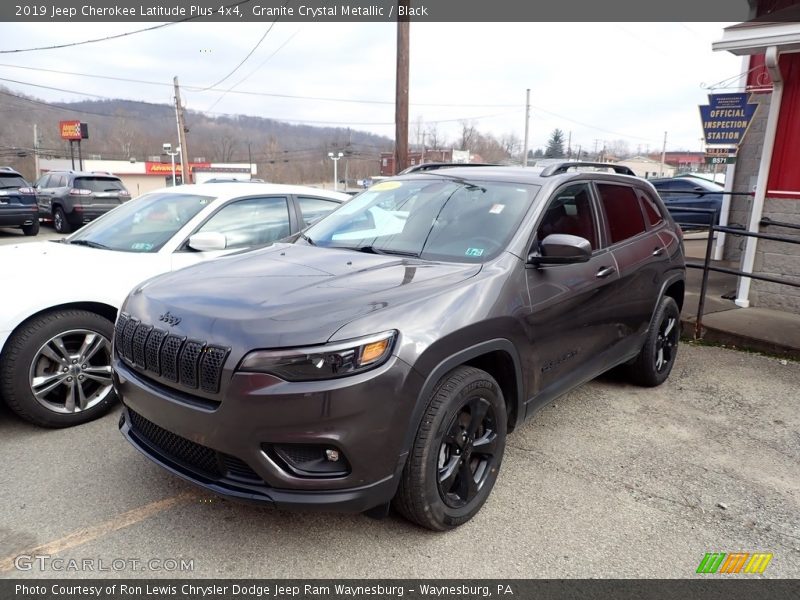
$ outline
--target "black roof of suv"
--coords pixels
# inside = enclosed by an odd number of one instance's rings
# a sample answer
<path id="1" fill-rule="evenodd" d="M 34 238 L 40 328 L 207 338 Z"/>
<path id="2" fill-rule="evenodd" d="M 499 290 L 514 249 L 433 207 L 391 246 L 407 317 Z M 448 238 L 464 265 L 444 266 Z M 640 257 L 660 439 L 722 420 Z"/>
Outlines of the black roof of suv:
<path id="1" fill-rule="evenodd" d="M 95 172 L 68 170 L 52 170 L 43 175 L 36 181 L 36 191 L 40 211 L 43 217 L 52 219 L 55 229 L 60 233 L 67 233 L 98 217 L 131 198 L 120 178 L 107 172 Z"/>
<path id="2" fill-rule="evenodd" d="M 632 380 L 647 387 L 661 384 L 675 364 L 685 274 L 681 234 L 650 183 L 633 176 L 598 172 L 599 164 L 549 166 L 546 171 L 508 167 L 454 167 L 424 171 L 381 181 L 289 241 L 151 279 L 129 294 L 114 329 L 113 378 L 125 408 L 120 426 L 125 437 L 147 457 L 174 473 L 220 494 L 277 505 L 364 511 L 393 503 L 402 515 L 425 527 L 442 531 L 465 523 L 481 508 L 498 476 L 507 434 L 557 396 L 615 366 L 625 365 Z"/>

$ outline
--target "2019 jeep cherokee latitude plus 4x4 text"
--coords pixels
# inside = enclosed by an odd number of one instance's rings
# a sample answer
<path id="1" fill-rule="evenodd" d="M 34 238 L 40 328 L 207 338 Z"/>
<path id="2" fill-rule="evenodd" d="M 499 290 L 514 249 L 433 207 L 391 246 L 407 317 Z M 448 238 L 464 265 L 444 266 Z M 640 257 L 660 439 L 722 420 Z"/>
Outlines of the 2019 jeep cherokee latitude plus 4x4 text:
<path id="1" fill-rule="evenodd" d="M 162 467 L 220 494 L 286 506 L 362 511 L 394 504 L 403 515 L 426 527 L 442 531 L 467 521 L 481 508 L 496 480 L 508 433 L 551 399 L 617 365 L 625 364 L 635 382 L 651 386 L 664 382 L 674 364 L 685 279 L 681 234 L 650 184 L 631 176 L 550 168 L 538 175 L 519 168 L 457 167 L 403 176 L 376 184 L 291 241 L 148 280 L 132 291 L 121 310 L 114 335 L 114 383 L 125 406 L 119 427 L 132 444 Z"/>

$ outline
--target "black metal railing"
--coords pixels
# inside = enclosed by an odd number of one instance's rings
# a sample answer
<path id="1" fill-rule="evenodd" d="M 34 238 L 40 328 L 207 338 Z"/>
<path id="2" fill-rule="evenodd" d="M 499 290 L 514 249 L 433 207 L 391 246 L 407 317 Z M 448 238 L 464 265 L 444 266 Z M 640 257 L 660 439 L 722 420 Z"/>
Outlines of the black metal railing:
<path id="1" fill-rule="evenodd" d="M 716 232 L 793 244 L 800 244 L 800 237 L 793 237 L 757 232 L 751 232 L 741 228 L 717 225 L 719 209 L 688 208 L 680 207 L 680 212 L 691 212 L 709 215 L 709 223 L 707 229 L 708 235 L 704 259 L 702 263 L 691 261 L 685 261 L 688 268 L 702 269 L 703 273 L 695 325 L 695 339 L 702 339 L 702 321 L 704 312 L 709 273 L 716 272 L 734 275 L 787 286 L 800 288 L 800 282 L 792 281 L 787 279 L 753 273 L 731 268 L 711 265 L 711 260 Z M 760 224 L 786 227 L 800 230 L 800 225 L 796 224 L 773 221 L 769 219 L 762 219 Z M 684 226 L 679 221 L 679 225 Z"/>

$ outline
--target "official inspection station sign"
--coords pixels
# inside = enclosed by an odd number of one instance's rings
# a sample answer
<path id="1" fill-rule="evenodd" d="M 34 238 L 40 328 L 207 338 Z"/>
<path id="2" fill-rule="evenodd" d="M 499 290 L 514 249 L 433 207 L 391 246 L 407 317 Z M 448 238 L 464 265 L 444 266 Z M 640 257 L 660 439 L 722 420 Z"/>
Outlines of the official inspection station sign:
<path id="1" fill-rule="evenodd" d="M 742 141 L 756 110 L 757 105 L 748 103 L 748 93 L 729 93 L 725 94 L 709 94 L 709 104 L 699 107 L 706 145 L 731 145 L 738 146 Z"/>

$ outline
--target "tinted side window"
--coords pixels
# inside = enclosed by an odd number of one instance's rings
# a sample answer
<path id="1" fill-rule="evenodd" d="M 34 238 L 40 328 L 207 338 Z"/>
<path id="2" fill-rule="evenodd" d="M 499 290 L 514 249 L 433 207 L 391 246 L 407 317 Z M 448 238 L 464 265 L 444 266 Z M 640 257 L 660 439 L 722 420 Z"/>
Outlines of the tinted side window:
<path id="1" fill-rule="evenodd" d="M 326 215 L 339 206 L 339 203 L 329 200 L 311 197 L 297 197 L 297 202 L 299 206 L 305 226 L 309 225 L 314 221 Z"/>
<path id="2" fill-rule="evenodd" d="M 37 181 L 35 185 L 37 187 L 44 188 L 48 187 L 48 180 L 52 177 L 49 175 L 42 175 Z"/>
<path id="3" fill-rule="evenodd" d="M 636 190 L 642 204 L 646 216 L 650 226 L 654 227 L 663 222 L 663 216 L 658 205 L 651 195 L 641 190 Z"/>
<path id="4" fill-rule="evenodd" d="M 270 198 L 251 198 L 230 203 L 217 211 L 197 232 L 215 232 L 224 234 L 227 239 L 227 248 L 239 248 L 270 243 L 286 237 L 290 234 L 289 216 L 287 203 L 287 199 L 283 197 L 274 197 Z"/>
<path id="5" fill-rule="evenodd" d="M 635 236 L 645 231 L 645 223 L 636 193 L 630 186 L 599 183 L 597 185 L 602 205 L 606 215 L 612 244 L 616 243 Z"/>
<path id="6" fill-rule="evenodd" d="M 576 184 L 559 191 L 551 201 L 545 213 L 537 233 L 537 237 L 540 242 L 550 234 L 568 234 L 578 236 L 588 240 L 593 250 L 598 249 L 597 234 L 591 204 L 591 198 L 588 184 Z"/>

